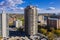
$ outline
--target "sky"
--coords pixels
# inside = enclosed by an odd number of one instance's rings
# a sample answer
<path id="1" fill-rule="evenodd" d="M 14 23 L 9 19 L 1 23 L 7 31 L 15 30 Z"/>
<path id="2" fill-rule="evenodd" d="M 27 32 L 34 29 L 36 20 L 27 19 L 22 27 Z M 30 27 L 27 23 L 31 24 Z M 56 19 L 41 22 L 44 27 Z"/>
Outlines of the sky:
<path id="1" fill-rule="evenodd" d="M 30 5 L 38 7 L 37 8 L 38 13 L 60 13 L 60 0 L 0 0 L 0 13 L 3 9 L 4 10 L 8 13 L 24 13 L 24 8 L 26 8 L 26 6 Z"/>

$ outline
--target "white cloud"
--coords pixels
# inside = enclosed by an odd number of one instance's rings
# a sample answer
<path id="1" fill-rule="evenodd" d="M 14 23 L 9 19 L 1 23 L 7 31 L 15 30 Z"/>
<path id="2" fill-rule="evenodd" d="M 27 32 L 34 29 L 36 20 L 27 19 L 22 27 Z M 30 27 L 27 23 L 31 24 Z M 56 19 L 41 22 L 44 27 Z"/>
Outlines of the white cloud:
<path id="1" fill-rule="evenodd" d="M 25 2 L 22 0 L 5 0 L 1 2 L 0 3 L 0 8 L 3 8 L 6 10 L 9 10 L 5 8 L 9 7 L 11 9 L 16 10 L 18 7 L 16 5 L 20 4 L 20 5 Z M 23 9 L 22 7 L 21 9 Z M 1 10 L 2 9 L 0 9 L 0 10 Z"/>
<path id="2" fill-rule="evenodd" d="M 7 4 L 8 2 L 10 6 L 15 6 L 16 4 L 20 4 L 25 3 L 21 0 L 7 0 L 9 1 L 6 0 Z"/>
<path id="3" fill-rule="evenodd" d="M 7 10 L 13 10 L 15 12 L 24 12 L 24 7 L 17 7 L 16 5 L 20 4 L 20 5 L 25 2 L 22 0 L 5 0 L 1 2 L 0 3 L 0 9 L 1 11 L 4 7 L 4 11 L 5 10 L 9 11 Z M 54 7 L 48 7 L 50 8 L 46 8 L 48 9 L 46 10 L 47 9 L 37 8 L 38 13 L 52 13 L 53 11 L 53 13 L 57 12 L 55 13 L 60 12 L 60 10 L 58 10 Z M 53 4 L 53 2 L 49 3 L 52 4 Z M 35 5 L 38 6 L 40 5 Z"/>
<path id="4" fill-rule="evenodd" d="M 41 10 L 43 9 L 37 8 L 38 11 Z"/>
<path id="5" fill-rule="evenodd" d="M 18 11 L 22 10 L 23 12 L 24 8 L 25 7 L 14 7 L 10 9 L 13 9 L 13 11 Z"/>
<path id="6" fill-rule="evenodd" d="M 49 7 L 49 8 L 46 9 L 48 10 L 55 10 L 57 8 L 53 7 Z"/>
<path id="7" fill-rule="evenodd" d="M 16 9 L 24 10 L 24 7 L 16 7 Z"/>
<path id="8" fill-rule="evenodd" d="M 24 13 L 24 8 L 22 7 L 18 7 L 20 8 L 17 7 L 15 8 L 10 8 L 14 11 L 11 12 L 20 13 Z"/>
<path id="9" fill-rule="evenodd" d="M 19 8 L 23 10 L 25 8 L 21 7 Z"/>
<path id="10" fill-rule="evenodd" d="M 38 13 L 60 13 L 60 9 L 52 10 L 44 10 L 46 9 L 38 11 Z"/>
<path id="11" fill-rule="evenodd" d="M 53 7 L 49 7 L 50 9 L 55 10 L 55 8 Z"/>
<path id="12" fill-rule="evenodd" d="M 49 7 L 49 11 L 47 8 L 47 10 L 45 9 L 37 8 L 39 14 L 40 13 L 60 13 L 60 9 L 57 9 L 53 7 Z"/>

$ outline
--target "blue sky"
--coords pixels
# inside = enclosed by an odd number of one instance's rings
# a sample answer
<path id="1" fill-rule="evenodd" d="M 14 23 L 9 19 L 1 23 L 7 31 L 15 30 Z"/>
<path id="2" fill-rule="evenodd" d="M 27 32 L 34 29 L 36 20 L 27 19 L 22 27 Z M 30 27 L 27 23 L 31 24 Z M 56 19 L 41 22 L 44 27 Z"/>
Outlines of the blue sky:
<path id="1" fill-rule="evenodd" d="M 5 12 L 16 13 L 24 13 L 24 8 L 29 5 L 32 5 L 37 7 L 38 14 L 39 13 L 60 13 L 60 0 L 0 0 L 0 11 L 3 10 L 7 11 Z"/>

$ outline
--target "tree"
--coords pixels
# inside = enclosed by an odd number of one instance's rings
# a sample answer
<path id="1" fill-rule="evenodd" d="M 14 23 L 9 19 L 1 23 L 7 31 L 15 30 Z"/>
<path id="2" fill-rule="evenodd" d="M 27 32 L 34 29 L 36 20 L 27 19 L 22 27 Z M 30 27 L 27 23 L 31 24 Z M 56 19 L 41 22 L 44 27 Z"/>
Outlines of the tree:
<path id="1" fill-rule="evenodd" d="M 56 31 L 55 29 L 55 34 L 58 36 L 60 36 L 60 30 L 58 28 Z"/>
<path id="2" fill-rule="evenodd" d="M 11 26 L 13 25 L 13 22 L 10 22 L 8 23 L 10 27 Z"/>
<path id="3" fill-rule="evenodd" d="M 44 34 L 48 33 L 47 32 L 47 30 L 43 28 L 42 27 L 39 31 Z"/>
<path id="4" fill-rule="evenodd" d="M 54 28 L 50 28 L 51 32 L 54 33 L 55 31 L 55 29 Z"/>
<path id="5" fill-rule="evenodd" d="M 49 40 L 53 40 L 54 38 L 54 34 L 51 32 L 47 32 L 47 35 Z"/>

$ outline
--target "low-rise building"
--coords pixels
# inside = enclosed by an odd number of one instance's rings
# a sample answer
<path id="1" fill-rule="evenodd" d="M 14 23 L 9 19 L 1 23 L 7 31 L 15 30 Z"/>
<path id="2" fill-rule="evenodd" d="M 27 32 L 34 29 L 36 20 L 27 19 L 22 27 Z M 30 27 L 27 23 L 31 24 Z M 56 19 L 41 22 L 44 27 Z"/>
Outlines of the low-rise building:
<path id="1" fill-rule="evenodd" d="M 47 24 L 49 27 L 53 27 L 57 29 L 59 29 L 60 27 L 60 19 L 56 18 L 48 18 L 47 23 Z"/>
<path id="2" fill-rule="evenodd" d="M 13 23 L 16 28 L 22 27 L 22 21 L 18 20 L 15 20 L 17 21 L 13 21 L 15 22 Z"/>

